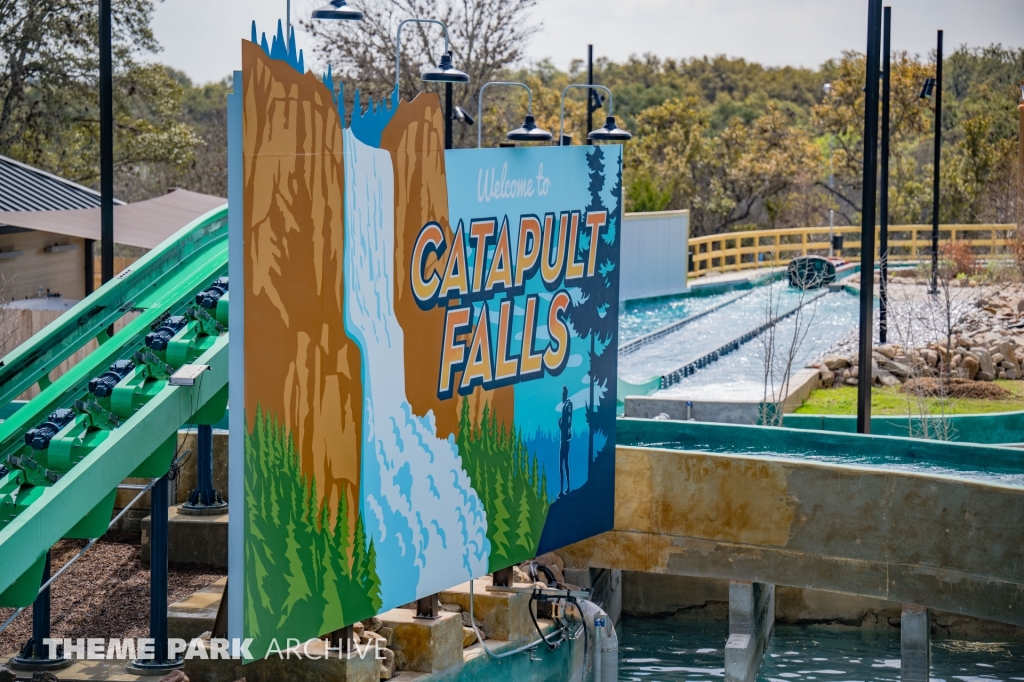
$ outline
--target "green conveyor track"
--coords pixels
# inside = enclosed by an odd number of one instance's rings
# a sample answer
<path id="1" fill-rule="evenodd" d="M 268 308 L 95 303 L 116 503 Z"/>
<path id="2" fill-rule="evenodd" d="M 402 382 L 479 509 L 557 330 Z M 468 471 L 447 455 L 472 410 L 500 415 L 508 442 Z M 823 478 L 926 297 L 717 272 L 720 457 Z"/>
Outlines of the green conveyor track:
<path id="1" fill-rule="evenodd" d="M 0 361 L 0 409 L 35 384 L 41 391 L 0 424 L 0 480 L 0 606 L 27 606 L 33 602 L 39 589 L 46 551 L 61 538 L 93 538 L 104 534 L 111 517 L 118 485 L 127 477 L 158 477 L 166 474 L 174 458 L 179 428 L 186 423 L 213 424 L 223 418 L 227 403 L 228 370 L 227 293 L 204 307 L 196 298 L 228 273 L 228 214 L 226 205 L 195 220 Z M 171 386 L 168 376 L 186 363 L 210 366 L 192 386 Z M 95 338 L 100 346 L 54 381 L 50 379 L 51 370 Z M 118 319 L 134 314 L 111 338 L 106 332 Z M 106 374 L 105 387 L 90 391 L 90 381 Z M 164 338 L 147 343 L 146 338 L 152 331 Z"/>

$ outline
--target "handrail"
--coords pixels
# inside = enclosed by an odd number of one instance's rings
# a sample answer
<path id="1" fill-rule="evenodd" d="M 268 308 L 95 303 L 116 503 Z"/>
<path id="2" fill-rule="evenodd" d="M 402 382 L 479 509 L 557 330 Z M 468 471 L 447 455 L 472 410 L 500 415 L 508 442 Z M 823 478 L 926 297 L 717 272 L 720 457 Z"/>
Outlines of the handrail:
<path id="1" fill-rule="evenodd" d="M 696 277 L 711 271 L 726 272 L 783 265 L 794 257 L 809 255 L 828 255 L 830 227 L 812 227 L 741 231 L 690 238 L 688 247 L 691 256 L 688 271 L 689 277 Z M 1013 241 L 1016 226 L 1011 224 L 955 225 L 940 225 L 940 239 L 946 242 L 950 239 L 969 240 L 975 255 L 983 258 L 1005 255 Z M 896 261 L 921 259 L 930 253 L 932 227 L 928 225 L 890 225 L 889 230 L 889 260 Z M 861 228 L 857 225 L 830 228 L 833 232 L 844 236 L 843 249 L 834 255 L 841 257 L 859 257 Z"/>

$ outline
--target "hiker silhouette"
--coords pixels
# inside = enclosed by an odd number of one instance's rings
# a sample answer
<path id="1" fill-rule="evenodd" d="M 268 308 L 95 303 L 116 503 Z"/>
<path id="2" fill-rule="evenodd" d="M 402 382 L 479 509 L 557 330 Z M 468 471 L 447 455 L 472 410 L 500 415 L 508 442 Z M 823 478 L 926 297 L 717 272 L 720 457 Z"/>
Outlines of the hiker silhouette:
<path id="1" fill-rule="evenodd" d="M 573 405 L 568 396 L 568 388 L 563 385 L 561 415 L 558 420 L 560 432 L 560 459 L 559 463 L 560 479 L 560 487 L 559 498 L 568 493 L 571 489 L 569 463 L 569 450 L 572 433 L 572 419 Z"/>

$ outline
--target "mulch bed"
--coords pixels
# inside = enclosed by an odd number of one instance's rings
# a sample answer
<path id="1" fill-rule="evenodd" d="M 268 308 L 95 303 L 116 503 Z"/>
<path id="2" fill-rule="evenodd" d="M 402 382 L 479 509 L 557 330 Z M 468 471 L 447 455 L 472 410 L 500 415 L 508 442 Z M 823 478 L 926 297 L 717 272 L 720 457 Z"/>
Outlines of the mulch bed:
<path id="1" fill-rule="evenodd" d="M 1013 393 L 994 383 L 981 381 L 972 381 L 956 378 L 951 379 L 947 382 L 937 378 L 928 377 L 909 380 L 900 387 L 901 392 L 930 397 L 941 397 L 961 399 L 1003 400 L 1013 398 Z"/>
<path id="2" fill-rule="evenodd" d="M 141 561 L 138 535 L 112 536 L 108 534 L 51 585 L 51 636 L 61 638 L 97 637 L 104 638 L 147 637 L 149 629 L 149 567 Z M 212 566 L 189 564 L 171 566 L 169 573 L 169 603 L 176 602 L 205 587 L 226 574 L 226 569 Z M 0 655 L 17 652 L 31 635 L 32 618 L 30 606 L 0 635 Z M 52 569 L 55 573 L 86 544 L 86 540 L 61 540 L 52 549 Z M 0 625 L 8 619 L 15 609 L 0 608 Z"/>

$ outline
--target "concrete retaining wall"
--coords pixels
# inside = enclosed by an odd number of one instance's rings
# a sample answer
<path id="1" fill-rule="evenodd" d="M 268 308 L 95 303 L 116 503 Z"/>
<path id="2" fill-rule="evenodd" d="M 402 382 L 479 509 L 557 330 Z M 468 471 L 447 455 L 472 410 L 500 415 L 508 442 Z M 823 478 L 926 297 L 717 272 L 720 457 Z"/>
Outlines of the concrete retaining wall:
<path id="1" fill-rule="evenodd" d="M 759 582 L 861 595 L 1024 626 L 1024 489 L 883 469 L 869 469 L 809 462 L 619 446 L 617 450 L 615 530 L 560 550 L 567 563 L 625 570 Z"/>

